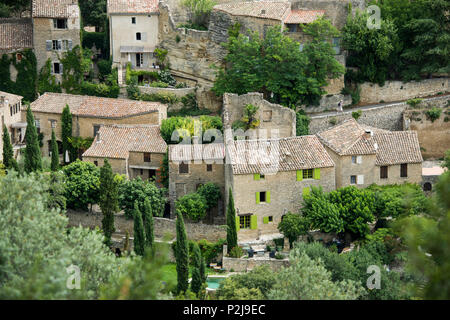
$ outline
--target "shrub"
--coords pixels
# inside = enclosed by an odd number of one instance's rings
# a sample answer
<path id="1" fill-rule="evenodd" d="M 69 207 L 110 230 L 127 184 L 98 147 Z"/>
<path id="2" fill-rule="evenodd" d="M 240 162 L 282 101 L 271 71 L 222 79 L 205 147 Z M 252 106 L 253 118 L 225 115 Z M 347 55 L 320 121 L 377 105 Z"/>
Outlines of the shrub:
<path id="1" fill-rule="evenodd" d="M 99 77 L 102 81 L 106 80 L 107 76 L 111 74 L 112 70 L 112 60 L 104 60 L 102 59 L 97 62 L 97 64 L 99 72 Z"/>
<path id="2" fill-rule="evenodd" d="M 189 217 L 193 221 L 198 222 L 203 219 L 206 215 L 206 207 L 207 209 L 206 199 L 201 195 L 197 193 L 193 193 L 185 195 L 177 200 L 175 205 L 177 211 L 184 215 Z"/>
<path id="3" fill-rule="evenodd" d="M 412 108 L 416 108 L 423 100 L 424 99 L 414 98 L 416 99 L 411 99 L 406 101 L 407 104 Z"/>
<path id="4" fill-rule="evenodd" d="M 300 235 L 305 235 L 309 229 L 308 221 L 303 217 L 301 215 L 288 212 L 279 224 L 278 229 L 285 237 L 289 239 L 291 246 L 295 240 L 296 242 Z"/>
<path id="5" fill-rule="evenodd" d="M 431 120 L 431 122 L 433 122 L 441 117 L 442 109 L 435 107 L 434 107 L 431 109 L 426 111 L 425 113 L 427 117 L 427 119 Z"/>
<path id="6" fill-rule="evenodd" d="M 356 120 L 357 120 L 361 117 L 362 113 L 362 110 L 357 110 L 359 111 L 352 112 L 352 117 Z"/>
<path id="7" fill-rule="evenodd" d="M 139 100 L 146 101 L 154 101 L 163 103 L 168 104 L 172 104 L 178 102 L 179 99 L 177 98 L 175 94 L 169 93 L 157 93 L 153 94 L 142 94 L 139 96 Z"/>
<path id="8" fill-rule="evenodd" d="M 170 71 L 166 70 L 161 70 L 159 73 L 159 77 L 160 81 L 166 83 L 171 86 L 175 86 L 176 85 L 176 81 L 171 74 Z"/>
<path id="9" fill-rule="evenodd" d="M 308 135 L 309 133 L 309 125 L 311 120 L 310 117 L 307 116 L 303 110 L 301 110 L 296 113 L 296 135 L 299 136 Z"/>
<path id="10" fill-rule="evenodd" d="M 244 252 L 242 248 L 238 246 L 236 246 L 232 248 L 229 254 L 230 257 L 235 258 L 241 258 L 244 254 Z"/>
<path id="11" fill-rule="evenodd" d="M 337 118 L 336 117 L 332 117 L 329 119 L 329 123 L 334 126 L 335 125 L 337 124 Z"/>
<path id="12" fill-rule="evenodd" d="M 197 193 L 204 197 L 206 201 L 207 208 L 209 209 L 214 207 L 217 206 L 218 202 L 221 198 L 221 193 L 220 188 L 217 184 L 213 183 L 206 183 L 198 188 Z"/>
<path id="13" fill-rule="evenodd" d="M 168 88 L 169 86 L 169 84 L 165 82 L 159 81 L 154 81 L 149 84 L 150 87 L 164 88 Z"/>

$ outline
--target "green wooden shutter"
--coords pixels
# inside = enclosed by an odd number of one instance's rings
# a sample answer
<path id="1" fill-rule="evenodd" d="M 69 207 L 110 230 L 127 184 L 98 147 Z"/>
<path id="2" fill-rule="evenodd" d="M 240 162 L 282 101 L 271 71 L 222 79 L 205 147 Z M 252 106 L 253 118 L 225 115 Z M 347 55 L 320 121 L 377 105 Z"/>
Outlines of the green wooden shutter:
<path id="1" fill-rule="evenodd" d="M 260 192 L 256 192 L 256 203 L 259 204 L 260 202 Z"/>
<path id="2" fill-rule="evenodd" d="M 310 194 L 310 188 L 308 187 L 304 187 L 306 188 L 303 188 L 302 194 L 303 192 L 303 197 Z"/>
<path id="3" fill-rule="evenodd" d="M 269 222 L 269 217 L 263 217 L 263 222 L 264 224 L 268 224 Z"/>
<path id="4" fill-rule="evenodd" d="M 297 170 L 297 181 L 302 181 L 303 179 L 303 171 L 301 170 Z"/>
<path id="5" fill-rule="evenodd" d="M 250 229 L 254 230 L 257 229 L 257 216 L 255 215 L 251 215 L 250 220 Z"/>
<path id="6" fill-rule="evenodd" d="M 254 174 L 254 179 L 255 181 L 259 181 L 260 179 L 260 174 Z"/>
<path id="7" fill-rule="evenodd" d="M 270 191 L 267 191 L 266 194 L 266 203 L 270 203 L 271 202 Z"/>
<path id="8" fill-rule="evenodd" d="M 240 229 L 240 218 L 241 217 L 237 216 L 235 218 L 236 222 L 235 220 L 236 224 L 236 230 L 239 231 Z"/>
<path id="9" fill-rule="evenodd" d="M 315 170 L 314 168 L 314 174 L 313 172 L 314 177 L 315 178 L 313 179 L 320 180 L 320 168 L 316 168 Z"/>

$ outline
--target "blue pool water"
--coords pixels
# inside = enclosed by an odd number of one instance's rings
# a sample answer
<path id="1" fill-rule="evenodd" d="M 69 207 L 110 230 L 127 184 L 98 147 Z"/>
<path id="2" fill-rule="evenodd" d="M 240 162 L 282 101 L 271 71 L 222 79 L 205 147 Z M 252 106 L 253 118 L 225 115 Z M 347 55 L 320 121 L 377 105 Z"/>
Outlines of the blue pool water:
<path id="1" fill-rule="evenodd" d="M 210 289 L 218 289 L 220 284 L 225 278 L 226 277 L 208 277 L 206 283 L 207 281 L 207 287 Z"/>

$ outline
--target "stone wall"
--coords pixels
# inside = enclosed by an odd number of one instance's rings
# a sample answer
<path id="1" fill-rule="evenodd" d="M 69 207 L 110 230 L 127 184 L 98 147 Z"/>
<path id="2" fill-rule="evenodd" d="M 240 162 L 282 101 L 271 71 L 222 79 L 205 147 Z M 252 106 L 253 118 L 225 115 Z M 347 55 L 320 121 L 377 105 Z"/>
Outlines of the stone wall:
<path id="1" fill-rule="evenodd" d="M 176 96 L 177 98 L 181 98 L 189 94 L 194 93 L 195 93 L 195 88 L 191 87 L 192 88 L 165 88 L 153 87 L 139 86 L 139 89 L 142 94 L 172 94 Z"/>
<path id="2" fill-rule="evenodd" d="M 254 133 L 259 135 L 259 130 L 264 130 L 267 134 L 266 138 L 278 138 L 296 136 L 296 115 L 293 110 L 280 105 L 271 103 L 265 100 L 262 93 L 249 93 L 244 95 L 230 94 L 225 94 L 223 101 L 223 120 L 224 128 L 227 129 L 231 127 L 234 122 L 241 119 L 246 105 L 250 104 L 259 107 L 255 117 L 260 120 L 260 124 Z"/>
<path id="3" fill-rule="evenodd" d="M 449 78 L 437 78 L 433 79 L 428 79 L 417 82 L 415 81 L 404 83 L 400 81 L 387 81 L 384 86 L 380 87 L 378 84 L 368 83 L 363 83 L 361 86 L 360 101 L 362 103 L 379 103 L 382 101 L 400 101 L 414 98 L 430 96 L 442 93 L 450 92 L 449 83 Z"/>
<path id="4" fill-rule="evenodd" d="M 203 239 L 213 242 L 215 242 L 221 239 L 226 239 L 226 227 L 224 226 L 209 225 L 201 223 L 192 223 L 185 221 L 185 226 L 188 239 L 197 241 Z M 91 213 L 69 210 L 68 210 L 67 215 L 69 219 L 69 227 L 75 227 L 80 225 L 87 228 L 93 229 L 97 227 L 101 228 L 103 216 L 100 212 L 95 212 Z M 154 224 L 155 238 L 162 239 L 166 236 L 169 236 L 170 240 L 176 240 L 176 220 L 156 217 L 154 219 Z M 115 214 L 115 226 L 116 232 L 124 235 L 127 230 L 131 238 L 133 236 L 133 220 L 126 219 L 123 214 Z"/>
<path id="5" fill-rule="evenodd" d="M 276 259 L 266 258 L 253 259 L 239 258 L 241 259 L 235 258 L 223 257 L 222 264 L 223 268 L 229 271 L 232 269 L 236 272 L 246 272 L 263 265 L 267 265 L 269 268 L 275 272 L 280 271 L 284 267 L 288 267 L 290 264 L 288 259 L 279 259 L 281 260 Z"/>

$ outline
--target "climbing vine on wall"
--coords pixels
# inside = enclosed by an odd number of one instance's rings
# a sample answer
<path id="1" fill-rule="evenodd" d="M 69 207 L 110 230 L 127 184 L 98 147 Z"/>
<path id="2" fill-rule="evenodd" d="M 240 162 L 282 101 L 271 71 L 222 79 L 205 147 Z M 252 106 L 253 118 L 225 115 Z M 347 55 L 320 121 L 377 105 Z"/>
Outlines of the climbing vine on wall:
<path id="1" fill-rule="evenodd" d="M 37 61 L 32 49 L 23 50 L 10 55 L 4 54 L 0 61 L 0 90 L 18 95 L 23 96 L 25 101 L 34 101 L 37 96 Z M 11 74 L 10 69 L 12 65 L 17 71 L 17 76 L 14 82 L 11 78 Z"/>
<path id="2" fill-rule="evenodd" d="M 84 50 L 79 46 L 75 46 L 72 50 L 67 52 L 60 60 L 63 65 L 62 88 L 66 90 L 67 93 L 77 94 L 81 94 L 81 86 L 84 79 L 84 74 L 89 72 L 91 63 L 90 57 L 92 54 L 91 50 L 85 49 Z"/>
<path id="3" fill-rule="evenodd" d="M 41 95 L 42 94 L 46 92 L 55 92 L 59 93 L 62 91 L 60 85 L 57 81 L 55 75 L 52 74 L 51 69 L 51 61 L 49 58 L 46 63 L 42 68 L 39 75 L 38 86 L 38 91 Z"/>

